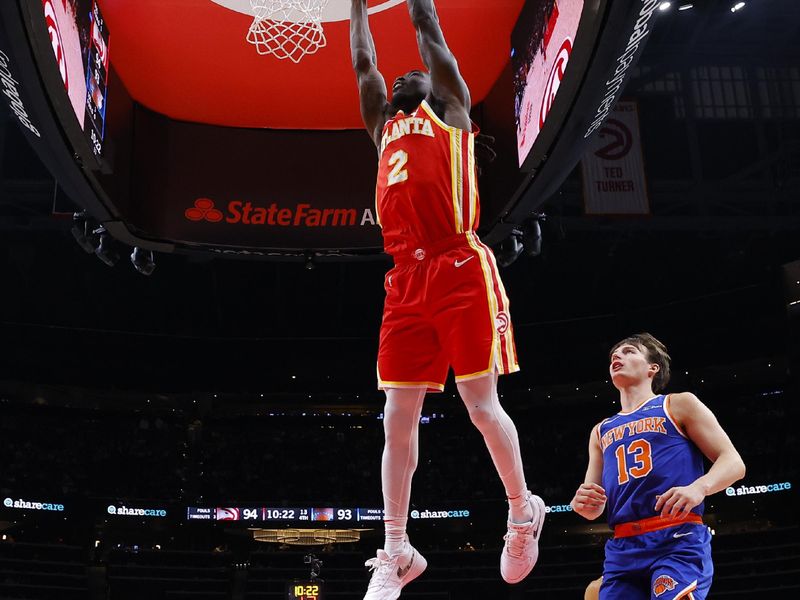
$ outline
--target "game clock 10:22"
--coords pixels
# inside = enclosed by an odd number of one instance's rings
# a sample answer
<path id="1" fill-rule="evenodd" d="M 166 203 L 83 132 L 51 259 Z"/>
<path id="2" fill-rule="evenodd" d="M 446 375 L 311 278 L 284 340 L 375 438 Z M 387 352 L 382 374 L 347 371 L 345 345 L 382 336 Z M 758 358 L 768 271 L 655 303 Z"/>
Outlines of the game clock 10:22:
<path id="1" fill-rule="evenodd" d="M 288 600 L 324 600 L 323 583 L 319 580 L 296 580 L 287 583 L 287 594 L 286 596 Z"/>

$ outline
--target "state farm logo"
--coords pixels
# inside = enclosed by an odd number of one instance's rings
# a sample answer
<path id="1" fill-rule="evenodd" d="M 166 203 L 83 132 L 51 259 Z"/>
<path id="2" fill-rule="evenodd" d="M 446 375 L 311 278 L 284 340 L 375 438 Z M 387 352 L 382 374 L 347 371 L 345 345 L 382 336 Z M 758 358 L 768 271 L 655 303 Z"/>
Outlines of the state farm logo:
<path id="1" fill-rule="evenodd" d="M 215 204 L 214 201 L 206 198 L 202 198 L 195 200 L 194 207 L 185 210 L 185 218 L 191 221 L 201 221 L 203 220 L 214 223 L 221 221 L 224 218 L 222 212 L 215 208 Z"/>
<path id="2" fill-rule="evenodd" d="M 57 19 L 56 12 L 51 0 L 43 0 L 43 7 L 46 25 L 57 63 L 66 90 L 69 91 L 69 81 L 66 60 L 64 53 L 64 46 Z"/>
<path id="3" fill-rule="evenodd" d="M 605 145 L 595 151 L 595 155 L 600 158 L 606 160 L 618 160 L 625 157 L 631 150 L 633 138 L 631 130 L 625 124 L 618 120 L 613 118 L 609 118 L 600 130 L 598 138 L 607 139 Z"/>
<path id="4" fill-rule="evenodd" d="M 279 206 L 276 202 L 266 206 L 259 206 L 247 201 L 235 200 L 228 202 L 224 209 L 217 209 L 214 200 L 203 197 L 195 200 L 192 207 L 185 209 L 183 213 L 185 220 L 196 222 L 221 223 L 276 227 L 343 227 L 377 225 L 372 209 L 340 208 L 315 208 L 309 203 L 298 203 L 292 206 Z"/>
<path id="5" fill-rule="evenodd" d="M 550 111 L 554 100 L 564 76 L 566 69 L 572 50 L 572 39 L 566 38 L 559 49 L 546 84 L 539 115 L 539 129 L 541 130 Z"/>
<path id="6" fill-rule="evenodd" d="M 501 311 L 496 315 L 495 320 L 495 325 L 496 329 L 499 334 L 504 334 L 508 331 L 510 324 L 510 318 L 507 312 Z"/>

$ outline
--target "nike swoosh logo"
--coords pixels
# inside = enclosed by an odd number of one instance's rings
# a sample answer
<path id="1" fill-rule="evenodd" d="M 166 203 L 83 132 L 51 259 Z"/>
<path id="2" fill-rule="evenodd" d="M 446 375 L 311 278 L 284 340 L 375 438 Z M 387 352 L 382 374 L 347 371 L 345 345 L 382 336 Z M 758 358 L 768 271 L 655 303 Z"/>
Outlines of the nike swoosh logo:
<path id="1" fill-rule="evenodd" d="M 471 256 L 461 261 L 457 260 L 454 263 L 454 267 L 459 268 L 474 258 L 474 256 Z"/>
<path id="2" fill-rule="evenodd" d="M 398 578 L 403 578 L 410 570 L 414 562 L 416 551 L 412 555 L 410 562 L 404 567 L 398 567 L 397 574 Z"/>
<path id="3" fill-rule="evenodd" d="M 691 535 L 693 535 L 693 532 L 689 532 L 685 533 L 675 533 L 673 536 L 673 538 L 679 538 Z"/>

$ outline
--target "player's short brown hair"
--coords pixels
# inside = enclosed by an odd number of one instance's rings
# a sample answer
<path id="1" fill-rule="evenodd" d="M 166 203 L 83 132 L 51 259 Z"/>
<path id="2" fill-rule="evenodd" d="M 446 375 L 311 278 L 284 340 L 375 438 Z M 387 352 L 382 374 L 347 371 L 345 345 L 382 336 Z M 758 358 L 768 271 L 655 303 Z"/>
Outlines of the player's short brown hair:
<path id="1" fill-rule="evenodd" d="M 671 359 L 664 344 L 649 333 L 645 332 L 627 337 L 613 346 L 609 353 L 609 359 L 616 349 L 624 345 L 629 344 L 645 349 L 646 359 L 652 364 L 656 364 L 660 367 L 653 379 L 653 392 L 660 392 L 665 388 L 670 378 L 670 367 Z"/>

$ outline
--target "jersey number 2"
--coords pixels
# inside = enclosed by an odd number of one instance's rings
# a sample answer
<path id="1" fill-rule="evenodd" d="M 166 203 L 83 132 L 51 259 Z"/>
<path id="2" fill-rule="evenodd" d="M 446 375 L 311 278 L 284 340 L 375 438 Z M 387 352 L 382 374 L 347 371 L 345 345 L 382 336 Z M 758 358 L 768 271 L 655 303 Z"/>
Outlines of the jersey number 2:
<path id="1" fill-rule="evenodd" d="M 387 187 L 408 180 L 408 172 L 403 168 L 406 166 L 408 159 L 408 154 L 403 150 L 398 150 L 389 158 L 388 165 L 393 168 L 389 173 L 387 179 Z"/>
<path id="2" fill-rule="evenodd" d="M 652 469 L 652 464 L 651 447 L 649 442 L 643 439 L 639 439 L 626 446 L 622 445 L 618 446 L 615 453 L 617 459 L 618 475 L 618 484 L 623 485 L 627 483 L 630 477 L 639 478 L 643 477 L 650 473 Z M 632 455 L 634 465 L 628 468 L 626 454 Z"/>

